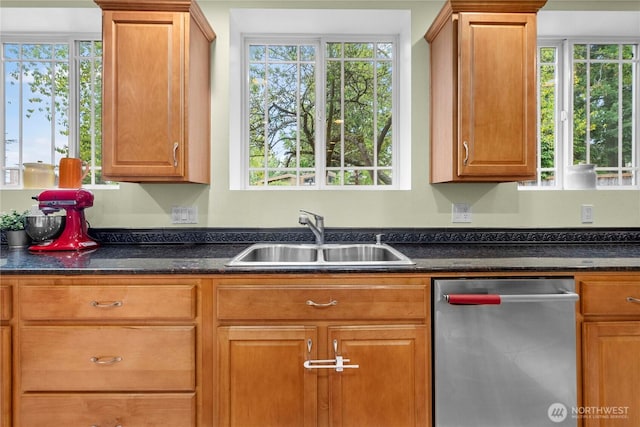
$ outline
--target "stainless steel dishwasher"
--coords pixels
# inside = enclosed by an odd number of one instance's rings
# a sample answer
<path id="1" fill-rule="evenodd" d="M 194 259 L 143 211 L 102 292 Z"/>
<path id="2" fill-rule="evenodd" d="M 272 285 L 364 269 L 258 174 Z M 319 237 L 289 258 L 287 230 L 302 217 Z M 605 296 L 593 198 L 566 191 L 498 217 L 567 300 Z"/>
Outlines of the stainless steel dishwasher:
<path id="1" fill-rule="evenodd" d="M 571 414 L 577 404 L 575 303 L 578 299 L 573 278 L 519 279 L 498 278 L 494 279 L 450 279 L 434 280 L 434 373 L 434 427 L 514 427 L 577 426 L 577 420 Z"/>

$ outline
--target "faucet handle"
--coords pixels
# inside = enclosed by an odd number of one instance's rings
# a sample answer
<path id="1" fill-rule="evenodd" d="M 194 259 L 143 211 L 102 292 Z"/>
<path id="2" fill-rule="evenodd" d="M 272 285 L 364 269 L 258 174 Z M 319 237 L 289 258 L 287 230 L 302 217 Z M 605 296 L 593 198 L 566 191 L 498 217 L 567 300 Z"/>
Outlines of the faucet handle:
<path id="1" fill-rule="evenodd" d="M 382 238 L 385 234 L 384 233 L 380 233 L 375 235 L 376 243 L 378 245 L 382 244 Z"/>
<path id="2" fill-rule="evenodd" d="M 301 209 L 300 208 L 299 212 L 305 214 L 311 215 L 317 220 L 323 220 L 324 218 L 324 217 L 318 214 L 308 211 Z"/>

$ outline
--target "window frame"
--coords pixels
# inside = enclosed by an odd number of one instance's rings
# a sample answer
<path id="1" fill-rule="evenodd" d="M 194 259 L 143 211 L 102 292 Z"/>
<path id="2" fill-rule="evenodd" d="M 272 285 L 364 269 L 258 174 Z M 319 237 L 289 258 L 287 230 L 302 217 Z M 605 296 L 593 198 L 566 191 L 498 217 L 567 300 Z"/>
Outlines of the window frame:
<path id="1" fill-rule="evenodd" d="M 270 35 L 252 35 L 243 36 L 244 55 L 243 75 L 248 76 L 249 70 L 248 52 L 251 45 L 312 45 L 316 48 L 315 63 L 315 85 L 316 89 L 315 98 L 316 123 L 315 130 L 315 158 L 313 172 L 315 177 L 313 185 L 297 184 L 283 187 L 269 186 L 261 186 L 246 184 L 248 188 L 273 189 L 297 189 L 306 188 L 318 190 L 353 188 L 383 189 L 387 187 L 394 188 L 395 184 L 385 185 L 376 183 L 362 186 L 343 184 L 334 185 L 328 183 L 326 178 L 328 173 L 332 171 L 341 174 L 349 171 L 362 170 L 370 170 L 377 174 L 380 170 L 390 170 L 393 178 L 399 175 L 397 160 L 399 153 L 399 144 L 395 129 L 391 136 L 392 140 L 392 163 L 391 167 L 378 166 L 377 163 L 369 167 L 326 166 L 326 158 L 322 154 L 326 148 L 326 94 L 324 90 L 326 86 L 327 61 L 326 52 L 328 43 L 393 43 L 394 53 L 398 43 L 397 36 L 363 35 L 344 36 L 340 35 L 320 36 L 280 36 L 275 38 Z M 392 75 L 392 89 L 393 93 L 392 108 L 392 117 L 397 117 L 398 103 L 398 86 L 397 75 L 398 63 L 395 53 L 391 62 L 394 71 Z M 248 114 L 243 114 L 243 148 L 245 149 L 243 170 L 251 172 L 252 168 L 248 164 L 249 129 Z M 243 79 L 243 96 L 245 104 L 245 111 L 249 111 L 249 100 L 248 79 Z M 304 168 L 286 168 L 300 175 L 307 169 L 311 172 L 311 168 Z M 268 172 L 278 169 L 257 169 L 265 172 L 265 180 L 268 180 Z M 341 150 L 343 156 L 345 151 Z"/>
<path id="2" fill-rule="evenodd" d="M 518 185 L 518 190 L 529 191 L 549 190 L 554 191 L 565 190 L 565 178 L 567 167 L 572 162 L 573 144 L 573 114 L 572 53 L 574 44 L 637 44 L 640 57 L 640 38 L 637 33 L 637 26 L 640 22 L 640 13 L 607 11 L 592 12 L 588 11 L 543 11 L 538 14 L 537 61 L 540 68 L 540 47 L 556 47 L 559 74 L 557 77 L 558 97 L 555 110 L 556 139 L 554 172 L 555 170 L 555 185 L 541 185 L 541 172 L 540 103 L 540 86 L 539 73 L 536 82 L 538 94 L 537 129 L 537 155 L 536 181 Z M 634 102 L 633 144 L 635 148 L 633 153 L 634 185 L 598 185 L 597 190 L 637 190 L 640 186 L 640 97 L 636 90 Z M 634 78 L 635 87 L 640 89 L 640 64 L 638 64 Z"/>
<path id="3" fill-rule="evenodd" d="M 359 190 L 372 191 L 407 190 L 411 189 L 411 63 L 410 10 L 346 10 L 240 9 L 230 9 L 230 110 L 229 189 L 234 190 L 263 191 L 283 190 L 288 191 L 330 191 Z M 247 76 L 247 61 L 244 47 L 246 39 L 285 40 L 297 41 L 296 40 L 349 41 L 396 38 L 394 57 L 394 108 L 393 185 L 343 185 L 249 186 L 248 139 L 246 121 L 248 117 Z M 326 169 L 322 158 L 319 162 L 316 155 L 316 171 L 324 176 Z M 324 111 L 317 109 L 319 113 L 315 120 L 323 124 Z M 321 80 L 317 85 L 317 90 L 324 87 L 324 76 L 320 76 Z M 355 19 L 363 24 L 356 30 L 353 25 Z M 317 93 L 316 100 L 324 97 L 324 91 Z M 241 74 L 242 78 L 235 80 L 232 76 Z M 315 126 L 323 132 L 323 126 Z M 319 133 L 315 141 L 323 137 Z M 321 45 L 319 52 L 324 56 Z"/>
<path id="4" fill-rule="evenodd" d="M 102 41 L 102 33 L 65 32 L 39 33 L 11 33 L 0 33 L 0 54 L 4 55 L 4 44 L 64 44 L 68 46 L 69 52 L 68 62 L 69 66 L 69 80 L 68 119 L 69 125 L 67 141 L 67 148 L 70 157 L 79 157 L 80 145 L 80 111 L 79 100 L 80 92 L 79 77 L 80 65 L 79 46 L 80 42 L 91 42 Z M 23 146 L 21 141 L 18 158 L 18 167 L 5 165 L 5 146 L 6 142 L 3 137 L 0 147 L 0 166 L 4 175 L 9 170 L 21 170 L 24 162 L 23 155 Z M 96 173 L 102 168 L 95 165 L 95 142 L 92 140 L 90 168 L 91 184 L 85 184 L 85 187 L 114 187 L 110 184 L 95 184 Z M 5 189 L 24 189 L 23 175 L 19 174 L 18 183 L 14 185 L 10 184 L 4 184 L 4 177 L 0 183 L 0 188 Z M 3 106 L 6 102 L 5 97 L 4 76 L 5 72 L 4 61 L 0 61 L 0 73 L 3 77 L 3 83 L 0 88 L 0 98 Z M 51 152 L 47 156 L 46 162 L 51 162 L 57 170 L 57 166 L 54 141 L 51 141 Z M 6 130 L 5 116 L 3 113 L 0 118 L 0 129 Z M 19 134 L 21 140 L 22 130 L 22 125 L 20 125 Z"/>
<path id="5" fill-rule="evenodd" d="M 72 44 L 69 49 L 76 49 L 76 41 L 95 40 L 102 40 L 102 13 L 100 8 L 76 7 L 6 7 L 0 14 L 0 43 L 16 41 L 22 43 L 38 42 L 43 43 L 54 43 L 60 40 Z M 75 155 L 79 149 L 78 123 L 79 116 L 70 113 L 69 120 L 69 145 L 70 155 Z M 116 189 L 120 187 L 116 184 L 98 184 L 92 185 L 88 184 L 84 187 L 93 187 L 103 189 Z M 78 89 L 70 86 L 70 103 L 78 103 L 75 94 Z M 0 189 L 5 190 L 22 189 L 24 186 L 10 186 L 2 184 Z M 5 129 L 5 116 L 0 114 L 0 128 Z M 4 83 L 0 89 L 0 100 L 4 103 Z M 4 156 L 4 137 L 0 149 L 0 155 Z M 4 77 L 4 68 L 0 62 L 0 71 Z M 76 61 L 75 55 L 71 56 L 70 51 L 70 61 Z M 75 65 L 70 67 L 70 73 L 73 69 Z"/>

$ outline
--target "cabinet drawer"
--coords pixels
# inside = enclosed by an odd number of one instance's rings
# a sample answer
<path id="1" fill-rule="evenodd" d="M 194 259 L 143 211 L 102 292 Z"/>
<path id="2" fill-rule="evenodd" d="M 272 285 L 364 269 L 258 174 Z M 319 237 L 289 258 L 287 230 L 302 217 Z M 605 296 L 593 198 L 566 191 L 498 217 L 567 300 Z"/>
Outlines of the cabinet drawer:
<path id="1" fill-rule="evenodd" d="M 258 320 L 267 319 L 271 320 L 308 319 L 328 320 L 335 319 L 374 319 L 378 320 L 395 319 L 424 319 L 426 315 L 426 288 L 422 286 L 376 286 L 372 285 L 354 286 L 347 287 L 327 286 L 321 288 L 288 286 L 284 287 L 263 287 L 246 286 L 234 287 L 219 287 L 217 294 L 217 308 L 218 318 L 224 320 L 254 319 Z"/>
<path id="2" fill-rule="evenodd" d="M 156 391 L 162 390 L 183 391 L 193 391 L 195 386 L 195 326 L 123 327 L 53 327 L 25 327 L 20 330 L 20 353 L 21 385 L 23 391 L 114 391 L 133 390 Z"/>
<path id="3" fill-rule="evenodd" d="M 4 285 L 0 287 L 0 320 L 7 320 L 11 319 L 12 315 L 12 287 Z"/>
<path id="4" fill-rule="evenodd" d="M 56 320 L 111 319 L 137 319 L 152 320 L 156 319 L 179 320 L 189 320 L 195 318 L 197 287 L 192 285 L 150 286 L 130 286 L 108 285 L 101 286 L 65 285 L 25 286 L 20 288 L 21 317 L 26 320 Z"/>
<path id="5" fill-rule="evenodd" d="M 48 395 L 25 395 L 21 397 L 20 412 L 21 425 L 31 427 L 68 426 L 101 426 L 174 427 L 178 426 L 191 427 L 195 426 L 195 396 L 191 393 L 186 394 L 100 394 L 82 395 L 78 394 Z"/>
<path id="6" fill-rule="evenodd" d="M 582 282 L 582 311 L 584 315 L 635 315 L 640 316 L 640 281 L 610 280 L 612 281 L 586 281 Z"/>

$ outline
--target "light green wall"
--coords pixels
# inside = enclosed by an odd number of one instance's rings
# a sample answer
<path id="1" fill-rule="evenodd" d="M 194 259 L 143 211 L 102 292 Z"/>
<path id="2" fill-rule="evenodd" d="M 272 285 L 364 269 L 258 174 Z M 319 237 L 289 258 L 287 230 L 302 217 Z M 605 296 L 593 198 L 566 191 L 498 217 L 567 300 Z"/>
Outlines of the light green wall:
<path id="1" fill-rule="evenodd" d="M 121 184 L 119 189 L 94 190 L 96 204 L 85 212 L 92 227 L 172 228 L 170 213 L 172 206 L 198 206 L 199 227 L 291 227 L 297 225 L 297 211 L 302 208 L 324 214 L 327 227 L 541 227 L 584 227 L 580 222 L 580 205 L 588 204 L 594 205 L 595 227 L 640 227 L 640 192 L 636 190 L 582 191 L 518 191 L 515 183 L 493 184 L 429 184 L 429 124 L 428 46 L 423 36 L 444 1 L 358 1 L 346 3 L 341 1 L 232 1 L 200 0 L 200 5 L 218 36 L 212 51 L 212 184 L 208 186 L 185 184 Z M 412 9 L 412 191 L 230 191 L 228 176 L 229 143 L 228 124 L 228 13 L 230 7 L 371 8 Z M 549 0 L 545 10 L 592 10 L 604 7 L 609 10 L 640 10 L 640 1 L 559 1 Z M 1 190 L 0 195 L 0 210 L 28 208 L 32 203 L 33 190 Z M 95 7 L 91 1 L 4 1 L 3 6 Z M 474 221 L 470 224 L 451 224 L 451 205 L 454 201 L 470 203 Z"/>

